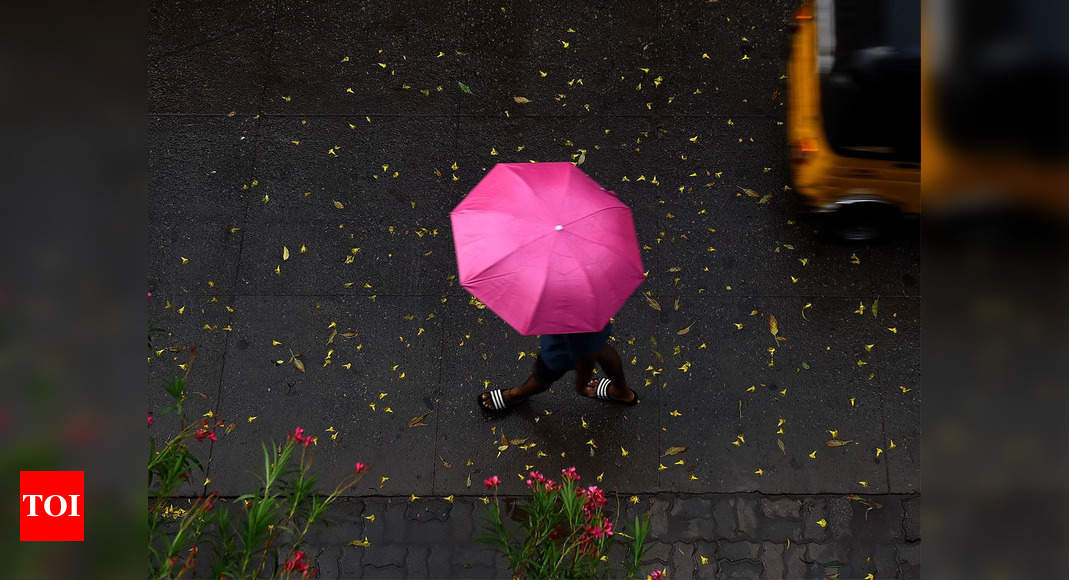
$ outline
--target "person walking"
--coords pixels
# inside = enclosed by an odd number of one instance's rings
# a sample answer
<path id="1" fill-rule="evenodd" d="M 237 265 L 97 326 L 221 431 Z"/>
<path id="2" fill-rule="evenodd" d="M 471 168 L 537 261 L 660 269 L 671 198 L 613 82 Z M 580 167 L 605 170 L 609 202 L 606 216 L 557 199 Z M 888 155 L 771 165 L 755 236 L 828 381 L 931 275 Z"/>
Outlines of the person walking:
<path id="1" fill-rule="evenodd" d="M 578 394 L 595 399 L 630 405 L 638 404 L 637 394 L 628 388 L 619 354 L 609 342 L 612 327 L 610 322 L 601 332 L 542 335 L 540 339 L 540 352 L 535 361 L 532 374 L 521 386 L 503 389 L 494 389 L 480 394 L 478 400 L 483 409 L 494 411 L 502 411 L 521 403 L 531 396 L 545 391 L 555 382 L 572 370 L 576 372 L 575 387 Z M 595 364 L 601 367 L 607 377 L 599 380 L 591 380 Z"/>
<path id="2" fill-rule="evenodd" d="M 582 396 L 632 405 L 639 399 L 627 386 L 619 354 L 609 343 L 612 318 L 645 278 L 631 210 L 611 191 L 606 190 L 570 162 L 542 163 L 505 163 L 496 165 L 450 213 L 460 284 L 523 336 L 540 335 L 540 353 L 529 378 L 519 387 L 492 390 L 478 395 L 483 409 L 501 411 L 545 390 L 569 371 L 576 370 L 576 389 Z M 595 365 L 600 366 L 608 377 L 591 381 Z"/>

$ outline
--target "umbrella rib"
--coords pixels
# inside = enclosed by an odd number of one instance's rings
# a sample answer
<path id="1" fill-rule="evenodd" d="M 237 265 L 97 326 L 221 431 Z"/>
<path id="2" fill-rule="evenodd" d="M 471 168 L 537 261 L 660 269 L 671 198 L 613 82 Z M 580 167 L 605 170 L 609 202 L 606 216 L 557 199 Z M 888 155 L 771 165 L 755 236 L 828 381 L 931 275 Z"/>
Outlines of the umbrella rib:
<path id="1" fill-rule="evenodd" d="M 535 188 L 525 179 L 521 172 L 516 171 L 513 167 L 509 166 L 509 169 L 512 174 L 517 177 L 520 182 L 527 188 L 532 198 L 537 199 L 548 214 L 551 210 L 543 197 L 537 195 Z"/>
<path id="2" fill-rule="evenodd" d="M 545 267 L 540 270 L 544 274 L 541 286 L 538 295 L 538 299 L 527 321 L 526 328 L 530 329 L 533 322 L 533 318 L 538 312 L 545 294 L 545 289 L 549 279 L 548 262 L 551 256 L 553 255 L 557 241 L 560 237 L 556 237 L 551 243 L 550 251 L 546 252 L 546 259 L 547 263 Z"/>

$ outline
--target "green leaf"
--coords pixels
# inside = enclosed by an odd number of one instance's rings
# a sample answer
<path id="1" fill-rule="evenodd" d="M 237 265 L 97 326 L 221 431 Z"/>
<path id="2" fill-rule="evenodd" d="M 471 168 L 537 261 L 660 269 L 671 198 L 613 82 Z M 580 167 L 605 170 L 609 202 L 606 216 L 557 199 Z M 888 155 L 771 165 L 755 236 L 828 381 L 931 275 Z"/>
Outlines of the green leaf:
<path id="1" fill-rule="evenodd" d="M 806 362 L 804 360 L 801 364 L 802 368 L 808 370 L 810 369 L 810 365 Z"/>
<path id="2" fill-rule="evenodd" d="M 458 81 L 459 86 L 462 91 L 468 94 L 472 94 L 472 92 L 468 85 L 462 82 Z"/>

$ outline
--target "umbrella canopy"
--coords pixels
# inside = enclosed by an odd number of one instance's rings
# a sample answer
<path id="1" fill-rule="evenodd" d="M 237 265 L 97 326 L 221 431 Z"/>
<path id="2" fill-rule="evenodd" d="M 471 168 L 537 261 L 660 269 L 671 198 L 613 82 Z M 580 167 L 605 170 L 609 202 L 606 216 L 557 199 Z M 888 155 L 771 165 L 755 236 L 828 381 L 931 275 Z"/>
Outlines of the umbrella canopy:
<path id="1" fill-rule="evenodd" d="M 600 331 L 645 278 L 631 211 L 613 192 L 607 191 L 570 162 L 551 163 L 498 163 L 451 213 L 451 219 L 461 285 L 523 335 L 592 332 Z"/>

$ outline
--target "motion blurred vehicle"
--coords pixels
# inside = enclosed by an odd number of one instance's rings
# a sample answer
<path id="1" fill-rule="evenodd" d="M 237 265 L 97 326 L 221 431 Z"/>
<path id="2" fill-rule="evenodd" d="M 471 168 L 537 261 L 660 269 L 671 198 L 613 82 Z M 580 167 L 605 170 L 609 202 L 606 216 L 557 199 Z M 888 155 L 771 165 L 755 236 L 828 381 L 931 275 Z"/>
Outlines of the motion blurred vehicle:
<path id="1" fill-rule="evenodd" d="M 1066 32 L 1067 4 L 1062 0 L 932 0 L 926 8 L 922 106 L 923 184 L 925 212 L 943 215 L 1005 212 L 1038 214 L 1062 220 L 1069 216 L 1069 36 Z"/>
<path id="2" fill-rule="evenodd" d="M 921 17 L 920 0 L 805 0 L 795 15 L 788 68 L 788 103 L 787 128 L 793 186 L 815 212 L 828 214 L 831 235 L 851 242 L 881 238 L 904 213 L 920 213 L 920 167 Z"/>

